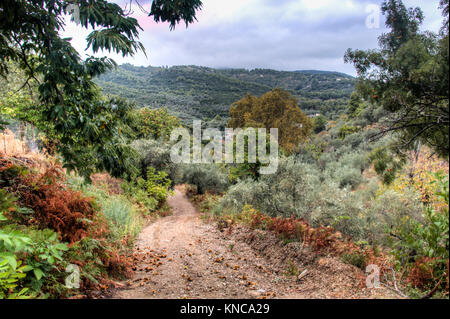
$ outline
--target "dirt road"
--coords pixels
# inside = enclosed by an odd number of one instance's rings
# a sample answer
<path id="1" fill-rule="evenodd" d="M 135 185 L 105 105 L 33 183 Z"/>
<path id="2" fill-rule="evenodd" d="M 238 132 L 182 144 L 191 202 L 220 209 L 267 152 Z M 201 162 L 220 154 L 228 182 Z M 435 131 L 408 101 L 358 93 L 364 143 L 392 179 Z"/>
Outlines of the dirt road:
<path id="1" fill-rule="evenodd" d="M 204 222 L 195 208 L 187 199 L 178 187 L 174 195 L 167 200 L 173 211 L 173 215 L 158 220 L 144 229 L 136 243 L 135 248 L 136 255 L 135 259 L 136 271 L 134 277 L 126 282 L 122 288 L 113 291 L 112 298 L 359 298 L 396 297 L 384 289 L 370 290 L 361 286 L 361 270 L 330 257 L 314 258 L 293 243 L 282 246 L 274 236 L 260 232 L 252 231 L 242 227 L 237 227 L 230 233 L 220 231 L 215 224 Z"/>

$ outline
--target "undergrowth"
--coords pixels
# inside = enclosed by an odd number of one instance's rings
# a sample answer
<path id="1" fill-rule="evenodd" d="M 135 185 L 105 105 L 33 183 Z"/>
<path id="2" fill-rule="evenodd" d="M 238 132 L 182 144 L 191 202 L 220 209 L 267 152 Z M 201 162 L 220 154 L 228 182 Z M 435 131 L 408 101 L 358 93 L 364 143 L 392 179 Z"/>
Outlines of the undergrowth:
<path id="1" fill-rule="evenodd" d="M 312 227 L 305 219 L 292 216 L 288 218 L 279 216 L 271 217 L 255 209 L 250 205 L 244 205 L 242 211 L 228 213 L 216 208 L 220 197 L 210 194 L 196 195 L 189 186 L 186 191 L 191 200 L 207 217 L 218 221 L 219 226 L 228 227 L 230 232 L 234 223 L 240 223 L 252 229 L 259 229 L 273 232 L 279 236 L 281 244 L 296 241 L 309 246 L 318 254 L 332 255 L 340 257 L 343 262 L 353 265 L 364 271 L 368 265 L 373 264 L 380 266 L 380 277 L 392 281 L 391 277 L 393 272 L 396 281 L 401 282 L 403 287 L 411 297 L 417 297 L 424 298 L 448 296 L 449 278 L 449 268 L 448 245 L 449 240 L 448 189 L 448 175 L 436 174 L 437 187 L 434 195 L 447 205 L 429 205 L 424 209 L 422 221 L 406 217 L 392 228 L 387 230 L 393 239 L 391 245 L 387 247 L 383 247 L 363 241 L 355 242 L 349 237 L 329 226 Z"/>
<path id="2" fill-rule="evenodd" d="M 83 183 L 81 179 L 72 176 L 68 177 L 59 165 L 50 165 L 44 172 L 38 172 L 26 166 L 16 164 L 14 159 L 0 157 L 0 298 L 56 298 L 76 296 L 89 296 L 93 290 L 106 287 L 115 280 L 130 276 L 132 272 L 131 255 L 132 243 L 146 221 L 137 206 L 124 194 L 111 194 L 104 188 Z M 78 267 L 80 274 L 80 287 L 66 287 L 69 265 Z"/>

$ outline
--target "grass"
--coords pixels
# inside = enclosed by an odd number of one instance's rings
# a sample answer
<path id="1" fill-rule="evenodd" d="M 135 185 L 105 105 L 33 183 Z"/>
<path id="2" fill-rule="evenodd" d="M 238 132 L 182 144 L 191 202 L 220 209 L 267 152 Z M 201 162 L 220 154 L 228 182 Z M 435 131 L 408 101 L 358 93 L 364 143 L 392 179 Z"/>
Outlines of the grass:
<path id="1" fill-rule="evenodd" d="M 68 184 L 74 189 L 81 190 L 85 196 L 93 197 L 100 208 L 101 212 L 109 223 L 112 231 L 110 236 L 112 240 L 120 240 L 124 238 L 128 238 L 128 244 L 131 244 L 133 240 L 140 232 L 145 223 L 145 219 L 140 212 L 139 208 L 135 205 L 124 195 L 117 195 L 109 194 L 106 188 L 104 188 L 90 184 L 85 184 L 81 178 L 76 177 L 72 177 L 68 180 Z"/>
<path id="2" fill-rule="evenodd" d="M 103 213 L 106 218 L 110 223 L 111 227 L 112 227 L 114 236 L 118 238 L 121 238 L 129 236 L 133 239 L 138 235 L 144 224 L 144 219 L 140 215 L 132 204 L 123 196 L 115 196 L 109 198 L 105 200 L 101 203 Z"/>

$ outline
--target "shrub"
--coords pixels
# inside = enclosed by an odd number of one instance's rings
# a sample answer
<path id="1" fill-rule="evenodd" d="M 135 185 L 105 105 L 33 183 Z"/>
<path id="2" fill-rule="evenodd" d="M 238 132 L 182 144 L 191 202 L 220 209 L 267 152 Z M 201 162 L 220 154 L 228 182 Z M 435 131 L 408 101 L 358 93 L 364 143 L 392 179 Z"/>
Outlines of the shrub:
<path id="1" fill-rule="evenodd" d="M 214 214 L 224 212 L 236 214 L 243 210 L 246 204 L 253 206 L 256 210 L 261 211 L 270 216 L 288 217 L 293 214 L 296 218 L 302 218 L 315 227 L 330 225 L 344 234 L 351 236 L 355 240 L 367 240 L 371 242 L 386 242 L 386 228 L 391 226 L 394 219 L 390 219 L 385 215 L 394 217 L 409 213 L 420 212 L 421 206 L 413 192 L 404 199 L 403 195 L 393 192 L 380 194 L 380 199 L 374 200 L 379 184 L 373 180 L 356 191 L 350 192 L 346 189 L 341 187 L 343 183 L 340 177 L 322 176 L 316 166 L 304 163 L 293 157 L 280 159 L 278 174 L 261 176 L 259 181 L 248 180 L 242 181 L 230 187 L 225 195 L 219 200 L 214 208 Z M 361 177 L 360 169 L 354 172 L 358 181 Z M 336 167 L 334 174 L 339 174 L 339 167 Z"/>
<path id="2" fill-rule="evenodd" d="M 31 220 L 26 221 L 29 224 L 35 224 L 42 229 L 49 228 L 57 231 L 63 241 L 74 242 L 86 236 L 89 220 L 96 213 L 91 199 L 85 197 L 80 193 L 67 188 L 64 184 L 64 174 L 60 166 L 54 165 L 41 174 L 35 174 L 12 164 L 11 162 L 3 160 L 0 166 L 1 178 L 7 177 L 9 185 L 8 187 L 9 191 L 15 193 L 18 198 L 19 204 L 32 210 L 33 212 Z"/>
<path id="3" fill-rule="evenodd" d="M 121 186 L 128 198 L 138 205 L 142 209 L 144 210 L 146 214 L 155 210 L 158 206 L 158 201 L 154 197 L 150 197 L 143 185 L 143 181 L 139 186 L 136 182 L 128 182 L 124 181 Z"/>
<path id="4" fill-rule="evenodd" d="M 134 239 L 139 233 L 143 224 L 143 220 L 141 219 L 139 214 L 130 202 L 126 198 L 117 196 L 118 197 L 113 197 L 103 201 L 101 205 L 103 213 L 110 224 L 113 240 L 120 240 L 124 238 L 130 237 L 130 239 Z M 131 240 L 128 242 L 131 244 Z"/>
<path id="5" fill-rule="evenodd" d="M 147 174 L 149 167 L 153 167 L 157 171 L 163 171 L 167 173 L 168 178 L 172 181 L 171 186 L 173 186 L 181 181 L 182 175 L 179 165 L 172 162 L 170 156 L 170 145 L 160 141 L 150 140 L 139 140 L 132 143 L 132 146 L 140 156 L 136 161 L 135 165 L 139 168 L 141 177 L 147 180 Z"/>
<path id="6" fill-rule="evenodd" d="M 21 187 L 19 200 L 22 205 L 30 208 L 34 211 L 33 218 L 40 228 L 49 228 L 57 231 L 60 235 L 62 240 L 72 243 L 81 239 L 87 235 L 87 231 L 89 224 L 89 220 L 94 216 L 95 212 L 94 206 L 91 198 L 85 198 L 81 192 L 77 192 L 65 188 L 61 182 L 63 179 L 63 174 L 59 167 L 52 167 L 44 173 L 40 175 L 32 175 L 31 173 L 25 183 L 27 187 Z"/>
<path id="7" fill-rule="evenodd" d="M 191 184 L 196 186 L 198 194 L 203 194 L 208 191 L 216 194 L 224 192 L 227 188 L 229 184 L 226 173 L 222 171 L 218 165 L 214 164 L 189 164 L 182 166 L 183 177 L 182 179 L 183 183 Z"/>
<path id="8" fill-rule="evenodd" d="M 191 201 L 199 208 L 200 212 L 205 213 L 209 213 L 215 206 L 218 200 L 220 195 L 210 194 L 212 193 L 207 193 L 203 195 L 197 195 L 191 196 Z"/>
<path id="9" fill-rule="evenodd" d="M 362 217 L 363 209 L 363 198 L 359 192 L 349 192 L 345 189 L 341 189 L 337 183 L 332 181 L 326 181 L 321 185 L 321 189 L 315 206 L 312 211 L 310 221 L 314 227 L 323 226 L 330 226 L 349 236 L 354 240 L 358 240 L 364 237 L 364 221 Z"/>
<path id="10" fill-rule="evenodd" d="M 439 185 L 436 195 L 441 197 L 446 204 L 441 210 L 437 210 L 431 206 L 425 208 L 422 220 L 415 219 L 408 216 L 403 218 L 403 223 L 395 228 L 397 240 L 393 244 L 395 255 L 400 265 L 405 265 L 409 270 L 407 281 L 414 287 L 430 289 L 437 285 L 448 285 L 449 241 L 449 195 L 448 176 L 437 174 L 436 181 Z"/>
<path id="11" fill-rule="evenodd" d="M 349 135 L 359 131 L 360 130 L 358 127 L 352 126 L 345 124 L 343 126 L 339 128 L 338 133 L 339 138 L 344 139 Z"/>
<path id="12" fill-rule="evenodd" d="M 366 155 L 361 152 L 353 152 L 351 153 L 345 154 L 340 158 L 339 163 L 341 166 L 345 166 L 357 169 L 362 173 L 365 169 L 369 167 L 369 163 Z"/>
<path id="13" fill-rule="evenodd" d="M 420 200 L 420 196 L 416 190 L 409 188 L 400 193 L 393 190 L 386 190 L 378 194 L 376 198 L 371 201 L 364 215 L 367 226 L 366 237 L 373 241 L 388 245 L 391 237 L 396 236 L 396 229 L 408 227 L 409 231 L 413 231 L 404 223 L 410 220 L 423 220 L 422 216 L 423 206 Z"/>
<path id="14" fill-rule="evenodd" d="M 342 261 L 349 264 L 353 265 L 363 270 L 365 270 L 367 265 L 366 257 L 364 253 L 358 252 L 349 252 L 351 253 L 346 253 L 342 255 Z"/>
<path id="15" fill-rule="evenodd" d="M 328 165 L 325 171 L 325 175 L 332 180 L 336 181 L 341 189 L 347 187 L 354 189 L 358 186 L 363 182 L 363 177 L 361 174 L 361 169 L 353 167 L 349 165 L 342 165 L 340 161 L 337 163 L 332 163 Z"/>
<path id="16" fill-rule="evenodd" d="M 135 178 L 134 181 L 129 182 L 125 181 L 122 185 L 122 188 L 129 197 L 134 199 L 141 205 L 151 211 L 161 207 L 166 201 L 170 193 L 170 186 L 172 182 L 164 171 L 158 172 L 152 167 L 148 167 L 146 179 L 139 177 Z"/>
<path id="17" fill-rule="evenodd" d="M 335 153 L 331 152 L 328 152 L 321 155 L 319 159 L 318 157 L 317 163 L 318 167 L 322 170 L 324 170 L 329 164 L 337 161 L 337 157 Z"/>
<path id="18" fill-rule="evenodd" d="M 343 145 L 343 146 L 334 150 L 334 153 L 337 159 L 339 160 L 344 156 L 350 153 L 352 153 L 356 151 L 350 146 L 352 145 Z"/>
<path id="19" fill-rule="evenodd" d="M 143 218 L 141 216 L 137 206 L 133 205 L 132 201 L 123 194 L 110 194 L 108 185 L 101 188 L 92 184 L 85 184 L 82 179 L 73 177 L 69 179 L 69 185 L 73 188 L 81 191 L 86 195 L 94 198 L 97 205 L 108 223 L 110 232 L 108 236 L 112 242 L 119 242 L 124 240 L 126 245 L 131 244 L 133 239 L 137 236 L 144 222 Z"/>
<path id="20" fill-rule="evenodd" d="M 331 248 L 335 248 L 335 251 L 338 255 L 342 249 L 337 249 L 339 245 L 343 243 L 340 239 L 341 238 L 341 234 L 337 232 L 331 227 L 322 227 L 312 228 L 309 223 L 303 219 L 296 218 L 293 215 L 288 218 L 280 217 L 270 217 L 256 210 L 250 205 L 245 205 L 241 213 L 237 214 L 235 218 L 255 229 L 262 229 L 272 231 L 278 235 L 284 241 L 300 241 L 311 245 L 317 252 Z"/>
<path id="21" fill-rule="evenodd" d="M 67 263 L 63 258 L 64 253 L 68 250 L 68 246 L 58 240 L 58 234 L 49 229 L 39 230 L 27 229 L 26 231 L 32 242 L 31 249 L 23 251 L 25 252 L 24 258 L 26 265 L 30 267 L 30 269 L 34 276 L 27 276 L 27 280 L 34 291 L 42 291 L 47 292 L 51 289 L 53 285 L 62 285 L 57 283 L 60 276 L 59 274 L 60 270 L 64 269 Z M 18 256 L 22 257 L 20 253 Z"/>
<path id="22" fill-rule="evenodd" d="M 59 273 L 60 264 L 64 264 L 63 257 L 64 252 L 68 250 L 67 246 L 59 241 L 56 233 L 49 229 L 37 230 L 30 228 L 22 228 L 22 231 L 18 230 L 11 224 L 0 229 L 0 263 L 2 266 L 0 272 L 0 287 L 2 278 L 10 277 L 11 283 L 14 287 L 20 285 L 21 289 L 18 296 L 25 296 L 24 293 L 27 292 L 35 296 L 46 296 L 42 294 L 49 290 L 52 285 L 60 285 L 56 276 L 54 275 Z M 14 290 L 12 289 L 8 297 L 16 297 Z"/>
<path id="23" fill-rule="evenodd" d="M 3 213 L 7 212 L 12 209 L 13 209 L 16 198 L 15 198 L 9 194 L 3 189 L 0 189 L 0 223 L 2 220 L 6 220 L 6 219 L 3 215 Z"/>
<path id="24" fill-rule="evenodd" d="M 364 136 L 363 134 L 358 132 L 359 133 L 356 133 L 350 134 L 345 137 L 344 142 L 346 145 L 350 145 L 353 149 L 357 149 L 364 141 Z"/>
<path id="25" fill-rule="evenodd" d="M 215 212 L 219 214 L 224 211 L 228 211 L 231 213 L 237 213 L 241 211 L 244 207 L 247 204 L 251 205 L 259 203 L 261 206 L 265 205 L 264 198 L 267 193 L 267 183 L 260 181 L 255 181 L 251 179 L 248 179 L 231 186 L 226 193 L 218 202 L 214 209 L 214 213 Z"/>
<path id="26" fill-rule="evenodd" d="M 29 299 L 35 296 L 28 292 L 28 288 L 19 289 L 19 283 L 26 275 L 27 266 L 22 266 L 20 261 L 16 261 L 16 265 L 12 266 L 6 259 L 0 259 L 0 299 Z"/>
<path id="27" fill-rule="evenodd" d="M 7 159 L 0 157 L 0 187 L 10 187 L 19 181 L 31 172 L 23 166 L 15 165 Z"/>
<path id="28" fill-rule="evenodd" d="M 309 219 L 309 215 L 317 200 L 319 195 L 317 191 L 320 187 L 320 174 L 316 167 L 312 165 L 303 163 L 294 157 L 280 158 L 277 174 L 264 175 L 257 181 L 248 180 L 242 181 L 231 187 L 219 203 L 218 209 L 236 211 L 240 211 L 245 204 L 250 204 L 258 210 L 262 211 L 271 216 L 282 216 L 287 217 L 293 214 L 297 217 Z"/>
<path id="29" fill-rule="evenodd" d="M 327 122 L 328 122 L 326 118 L 322 115 L 318 115 L 320 116 L 315 117 L 313 121 L 314 125 L 314 131 L 315 133 L 319 133 L 326 129 Z"/>
<path id="30" fill-rule="evenodd" d="M 399 171 L 401 170 L 405 163 L 405 159 L 392 154 L 390 150 L 386 147 L 379 147 L 372 151 L 369 155 L 369 160 L 374 166 L 375 170 L 382 180 L 384 184 L 388 185 L 392 183 L 396 177 Z"/>
<path id="31" fill-rule="evenodd" d="M 78 292 L 74 290 L 70 291 L 64 286 L 65 268 L 70 262 L 81 267 L 83 282 L 81 289 L 91 288 L 109 276 L 128 275 L 131 266 L 123 251 L 129 236 L 119 238 L 130 230 L 128 225 L 119 225 L 123 220 L 123 209 L 131 207 L 126 205 L 119 207 L 117 202 L 105 207 L 106 215 L 99 213 L 99 206 L 93 198 L 85 197 L 81 191 L 75 191 L 68 187 L 71 181 L 67 182 L 61 168 L 54 165 L 41 174 L 24 169 L 18 169 L 7 160 L 1 160 L 0 165 L 0 177 L 10 176 L 0 194 L 0 265 L 0 278 L 6 278 L 18 288 L 9 292 L 8 297 L 25 297 L 29 295 L 40 297 L 65 297 Z M 59 240 L 70 242 L 70 248 L 64 243 Z M 107 213 L 117 207 L 120 211 Z M 17 200 L 9 195 L 6 191 L 14 194 Z M 15 269 L 25 274 L 16 275 Z M 105 192 L 103 198 L 112 198 Z M 82 189 L 83 184 L 79 182 L 78 189 Z M 28 291 L 20 290 L 27 287 Z M 7 262 L 9 268 L 4 268 Z"/>

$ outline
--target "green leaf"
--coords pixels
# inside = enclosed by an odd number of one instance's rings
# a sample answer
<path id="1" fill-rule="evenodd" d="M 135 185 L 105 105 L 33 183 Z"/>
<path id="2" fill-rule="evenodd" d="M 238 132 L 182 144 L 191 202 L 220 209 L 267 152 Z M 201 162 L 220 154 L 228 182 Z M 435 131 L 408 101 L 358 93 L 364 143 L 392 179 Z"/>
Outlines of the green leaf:
<path id="1" fill-rule="evenodd" d="M 57 244 L 55 245 L 56 249 L 64 251 L 67 251 L 69 249 L 67 245 L 62 243 Z"/>
<path id="2" fill-rule="evenodd" d="M 27 272 L 33 270 L 33 267 L 29 265 L 25 265 L 25 266 L 19 268 L 19 270 L 24 271 L 22 272 Z"/>
<path id="3" fill-rule="evenodd" d="M 0 258 L 3 258 L 7 263 L 8 264 L 14 269 L 16 269 L 17 265 L 16 255 L 9 253 L 1 253 L 0 256 Z"/>
<path id="4" fill-rule="evenodd" d="M 44 274 L 42 270 L 38 268 L 34 268 L 36 269 L 33 269 L 34 274 L 37 280 L 40 280 L 43 276 Z"/>

